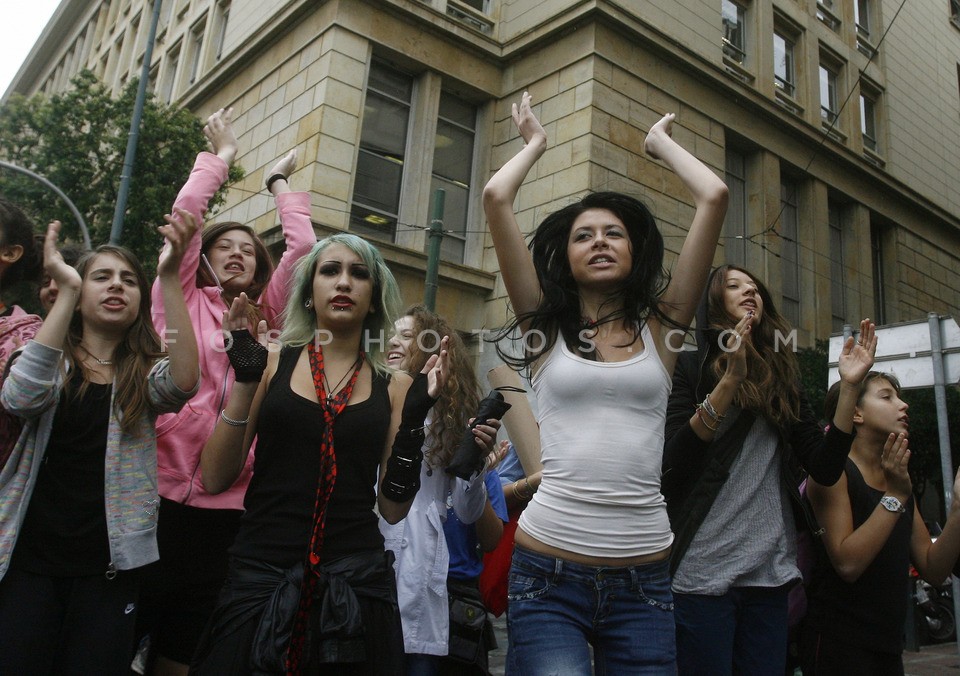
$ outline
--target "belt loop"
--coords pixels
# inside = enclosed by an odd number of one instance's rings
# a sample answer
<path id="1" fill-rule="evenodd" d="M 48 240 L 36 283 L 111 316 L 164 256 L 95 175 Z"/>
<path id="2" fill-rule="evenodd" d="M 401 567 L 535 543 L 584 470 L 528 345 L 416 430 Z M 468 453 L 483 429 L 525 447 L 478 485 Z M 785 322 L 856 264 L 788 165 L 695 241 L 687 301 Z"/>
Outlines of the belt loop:
<path id="1" fill-rule="evenodd" d="M 639 577 L 636 566 L 629 566 L 630 575 L 631 579 L 631 589 L 635 591 L 640 590 L 642 587 L 640 583 Z"/>
<path id="2" fill-rule="evenodd" d="M 556 582 L 560 577 L 562 573 L 563 569 L 563 560 L 555 557 L 555 568 L 553 576 L 553 581 Z"/>

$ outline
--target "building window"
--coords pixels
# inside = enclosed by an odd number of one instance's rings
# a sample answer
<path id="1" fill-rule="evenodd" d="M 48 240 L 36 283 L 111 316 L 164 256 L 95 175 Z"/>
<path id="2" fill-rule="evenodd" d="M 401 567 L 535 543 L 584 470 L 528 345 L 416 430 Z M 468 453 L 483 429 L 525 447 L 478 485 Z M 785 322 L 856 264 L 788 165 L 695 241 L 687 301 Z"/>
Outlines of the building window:
<path id="1" fill-rule="evenodd" d="M 230 4 L 229 0 L 216 3 L 215 26 L 215 56 L 216 60 L 221 60 L 226 39 L 230 8 Z"/>
<path id="2" fill-rule="evenodd" d="M 466 236 L 477 110 L 475 106 L 461 100 L 446 92 L 441 92 L 434 149 L 431 186 L 433 195 L 441 187 L 445 192 L 445 205 L 443 219 L 444 237 L 442 241 L 441 256 L 445 260 L 457 263 L 463 263 L 466 244 Z"/>
<path id="3" fill-rule="evenodd" d="M 871 250 L 873 281 L 873 288 L 875 303 L 875 322 L 878 326 L 887 323 L 885 285 L 885 272 L 882 228 L 875 224 L 871 223 Z"/>
<path id="4" fill-rule="evenodd" d="M 870 0 L 854 0 L 854 17 L 857 35 L 857 42 L 858 50 L 867 56 L 872 58 L 875 52 L 875 48 L 871 37 L 872 23 L 872 9 L 870 5 Z"/>
<path id="5" fill-rule="evenodd" d="M 877 102 L 876 99 L 871 93 L 861 91 L 860 100 L 861 131 L 863 144 L 864 148 L 875 153 L 880 153 L 878 138 Z"/>
<path id="6" fill-rule="evenodd" d="M 821 64 L 819 68 L 820 102 L 821 118 L 827 124 L 832 126 L 837 122 L 839 111 L 839 106 L 837 88 L 837 74 L 831 67 Z"/>
<path id="7" fill-rule="evenodd" d="M 413 88 L 413 79 L 374 60 L 371 65 L 360 141 L 350 222 L 350 230 L 393 242 L 395 238 L 399 215 L 401 191 Z"/>
<path id="8" fill-rule="evenodd" d="M 179 63 L 180 49 L 180 45 L 178 44 L 168 53 L 167 62 L 163 69 L 163 73 L 160 88 L 159 97 L 162 102 L 168 104 L 172 102 L 175 81 Z"/>
<path id="9" fill-rule="evenodd" d="M 817 4 L 816 15 L 819 20 L 834 32 L 838 32 L 841 25 L 841 20 L 837 13 L 839 9 L 835 0 L 818 0 Z"/>
<path id="10" fill-rule="evenodd" d="M 189 46 L 190 72 L 189 84 L 193 84 L 201 73 L 201 59 L 205 26 L 205 21 L 197 24 L 191 29 Z"/>
<path id="11" fill-rule="evenodd" d="M 740 65 L 744 64 L 746 55 L 745 48 L 745 8 L 731 0 L 722 0 L 721 14 L 723 31 L 722 40 L 722 46 L 725 57 Z"/>
<path id="12" fill-rule="evenodd" d="M 781 209 L 779 231 L 781 241 L 780 253 L 782 268 L 782 314 L 792 326 L 800 326 L 800 268 L 798 234 L 797 183 L 789 179 L 782 179 L 781 184 Z"/>
<path id="13" fill-rule="evenodd" d="M 831 273 L 830 279 L 831 287 L 831 323 L 833 332 L 841 332 L 846 321 L 845 267 L 844 254 L 844 239 L 842 226 L 840 205 L 830 201 L 828 205 L 828 218 Z"/>
<path id="14" fill-rule="evenodd" d="M 725 176 L 729 194 L 728 205 L 723 228 L 724 259 L 726 263 L 746 267 L 746 173 L 745 169 L 746 163 L 745 156 L 741 153 L 728 149 L 725 160 Z"/>
<path id="15" fill-rule="evenodd" d="M 157 85 L 159 73 L 159 64 L 152 66 L 149 72 L 148 77 L 147 88 L 148 92 L 156 94 L 157 90 Z"/>
<path id="16" fill-rule="evenodd" d="M 795 56 L 794 51 L 795 46 L 793 40 L 778 32 L 774 32 L 774 79 L 776 87 L 790 98 L 794 98 L 796 87 Z"/>

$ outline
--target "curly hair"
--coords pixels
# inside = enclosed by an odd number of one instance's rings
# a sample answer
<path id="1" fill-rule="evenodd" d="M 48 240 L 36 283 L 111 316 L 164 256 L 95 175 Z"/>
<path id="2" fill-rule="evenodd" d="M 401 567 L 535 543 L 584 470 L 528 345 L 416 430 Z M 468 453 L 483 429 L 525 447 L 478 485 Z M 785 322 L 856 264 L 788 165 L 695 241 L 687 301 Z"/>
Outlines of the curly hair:
<path id="1" fill-rule="evenodd" d="M 670 275 L 663 265 L 664 251 L 663 238 L 649 209 L 638 199 L 616 192 L 595 192 L 547 216 L 536 229 L 529 245 L 542 294 L 539 305 L 532 311 L 517 316 L 493 340 L 498 341 L 515 334 L 521 324 L 529 323 L 530 331 L 538 331 L 544 338 L 543 346 L 517 357 L 504 351 L 498 342 L 497 349 L 502 359 L 516 369 L 528 368 L 542 354 L 550 350 L 560 335 L 568 348 L 587 358 L 596 358 L 595 352 L 583 352 L 580 334 L 583 328 L 578 287 L 569 263 L 568 252 L 570 231 L 576 219 L 591 208 L 608 210 L 618 217 L 627 229 L 632 251 L 632 267 L 620 287 L 611 293 L 607 302 L 623 306 L 604 317 L 604 321 L 621 320 L 633 334 L 633 341 L 639 337 L 641 325 L 652 317 L 672 325 L 676 324 L 665 314 L 660 298 L 669 283 Z"/>
<path id="2" fill-rule="evenodd" d="M 449 336 L 448 356 L 450 369 L 449 376 L 434 407 L 429 436 L 430 445 L 424 455 L 432 468 L 444 468 L 451 460 L 459 444 L 468 419 L 477 411 L 482 391 L 472 363 L 462 339 L 444 318 L 418 304 L 408 308 L 402 315 L 412 317 L 414 339 L 407 354 L 406 371 L 412 375 L 420 372 L 431 355 L 439 353 L 440 340 L 444 336 Z"/>
<path id="3" fill-rule="evenodd" d="M 151 318 L 151 287 L 142 265 L 133 253 L 124 247 L 105 244 L 83 255 L 75 266 L 84 281 L 95 259 L 101 255 L 112 255 L 127 263 L 135 273 L 140 299 L 137 316 L 116 348 L 113 358 L 115 369 L 114 392 L 113 396 L 116 414 L 124 431 L 131 432 L 135 430 L 142 416 L 149 408 L 148 386 L 147 377 L 156 360 L 163 356 L 163 348 Z M 72 317 L 66 340 L 67 351 L 71 356 L 74 367 L 80 369 L 82 377 L 78 388 L 71 384 L 77 379 L 68 379 L 66 389 L 68 396 L 81 397 L 89 383 L 89 375 L 81 360 L 84 319 L 80 311 L 76 311 Z"/>
<path id="4" fill-rule="evenodd" d="M 788 335 L 793 329 L 778 311 L 768 290 L 758 278 L 746 269 L 735 265 L 724 265 L 716 269 L 710 278 L 707 289 L 709 342 L 713 359 L 711 364 L 714 376 L 719 379 L 725 371 L 728 354 L 719 348 L 720 332 L 734 328 L 738 321 L 725 310 L 724 295 L 728 272 L 735 270 L 747 275 L 756 286 L 762 305 L 760 320 L 751 327 L 751 339 L 747 346 L 747 376 L 740 385 L 734 402 L 742 408 L 758 412 L 782 431 L 798 420 L 800 415 L 800 393 L 799 363 L 793 350 L 780 349 L 778 337 Z"/>
<path id="5" fill-rule="evenodd" d="M 397 282 L 378 249 L 364 239 L 350 233 L 337 233 L 318 241 L 309 252 L 298 261 L 294 273 L 284 314 L 284 327 L 279 339 L 284 346 L 302 346 L 314 340 L 317 327 L 315 313 L 304 306 L 305 301 L 312 297 L 313 281 L 320 256 L 327 247 L 337 244 L 347 247 L 361 258 L 372 276 L 373 284 L 371 308 L 376 310 L 364 319 L 363 326 L 364 347 L 368 361 L 375 372 L 381 375 L 388 375 L 391 371 L 386 362 L 383 348 L 386 337 L 392 335 L 394 321 L 398 314 L 400 306 L 400 294 Z"/>
<path id="6" fill-rule="evenodd" d="M 38 282 L 42 269 L 42 237 L 35 235 L 33 224 L 24 212 L 15 204 L 0 195 L 0 247 L 17 246 L 22 248 L 22 255 L 3 271 L 2 283 L 6 285 L 23 281 Z"/>

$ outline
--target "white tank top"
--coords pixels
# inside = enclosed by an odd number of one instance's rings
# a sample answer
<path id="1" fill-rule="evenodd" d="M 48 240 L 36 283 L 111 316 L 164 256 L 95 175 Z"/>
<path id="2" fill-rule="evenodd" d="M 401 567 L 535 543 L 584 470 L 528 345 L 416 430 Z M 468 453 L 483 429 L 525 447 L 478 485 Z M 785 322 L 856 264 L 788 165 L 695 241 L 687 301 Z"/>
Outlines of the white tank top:
<path id="1" fill-rule="evenodd" d="M 577 356 L 559 338 L 531 381 L 537 395 L 543 469 L 542 484 L 521 516 L 518 525 L 539 542 L 584 556 L 619 558 L 635 557 L 664 551 L 673 541 L 664 498 L 660 492 L 664 421 L 672 381 L 659 357 L 649 328 L 644 324 L 641 334 L 645 350 L 629 360 L 617 362 L 595 362 Z"/>

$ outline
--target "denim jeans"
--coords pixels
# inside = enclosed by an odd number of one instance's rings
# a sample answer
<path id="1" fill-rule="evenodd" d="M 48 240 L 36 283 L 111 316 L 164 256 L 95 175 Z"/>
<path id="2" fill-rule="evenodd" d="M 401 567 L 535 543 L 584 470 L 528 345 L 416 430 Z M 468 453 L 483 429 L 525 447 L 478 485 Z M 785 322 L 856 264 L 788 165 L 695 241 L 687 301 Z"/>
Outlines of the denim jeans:
<path id="1" fill-rule="evenodd" d="M 788 637 L 787 602 L 790 585 L 779 587 L 734 587 L 725 594 L 718 596 L 675 593 L 679 674 L 759 674 L 783 675 L 785 669 Z"/>
<path id="2" fill-rule="evenodd" d="M 668 560 L 630 567 L 602 567 L 582 565 L 532 552 L 517 546 L 514 551 L 509 577 L 507 623 L 509 643 L 506 669 L 508 675 L 522 676 L 591 674 L 591 645 L 596 675 L 645 674 L 674 674 L 676 657 L 673 607 Z"/>

